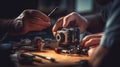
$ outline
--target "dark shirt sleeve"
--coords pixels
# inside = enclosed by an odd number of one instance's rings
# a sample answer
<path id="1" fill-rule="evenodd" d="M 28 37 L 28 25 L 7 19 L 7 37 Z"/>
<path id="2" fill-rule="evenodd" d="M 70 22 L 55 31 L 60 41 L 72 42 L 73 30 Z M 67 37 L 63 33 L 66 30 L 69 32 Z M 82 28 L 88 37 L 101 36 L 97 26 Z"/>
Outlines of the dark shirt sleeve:
<path id="1" fill-rule="evenodd" d="M 108 52 L 107 53 L 101 61 L 98 67 L 120 67 L 120 62 L 119 64 L 120 60 L 120 52 L 119 54 L 120 48 L 120 0 L 113 0 L 113 2 L 111 6 L 110 10 L 106 11 L 108 12 L 108 18 L 106 22 L 106 26 L 104 32 L 104 34 L 101 41 L 100 46 L 104 47 L 104 49 L 105 47 L 107 51 L 108 49 Z M 103 53 L 104 55 L 104 52 Z"/>
<path id="2" fill-rule="evenodd" d="M 119 64 L 120 60 L 120 52 L 119 54 L 120 48 L 120 7 L 119 9 L 115 10 L 110 17 L 107 22 L 104 34 L 101 41 L 100 45 L 106 48 L 107 48 L 108 51 L 107 54 L 101 62 L 101 63 L 99 67 L 120 67 L 120 62 Z"/>
<path id="3" fill-rule="evenodd" d="M 120 43 L 120 1 L 118 0 L 117 0 L 112 4 L 111 9 L 112 10 L 108 10 L 108 13 L 110 14 L 107 15 L 108 17 L 107 21 L 105 22 L 107 22 L 106 25 L 105 29 L 104 34 L 101 41 L 101 45 L 107 48 L 110 48 L 115 45 L 116 41 L 119 45 Z"/>
<path id="4" fill-rule="evenodd" d="M 108 48 L 112 47 L 113 44 L 114 46 L 114 42 L 118 41 L 119 44 L 120 42 L 120 8 L 114 12 L 112 16 L 108 19 L 104 33 L 103 37 L 102 38 L 101 45 L 103 45 L 103 46 Z"/>
<path id="5" fill-rule="evenodd" d="M 22 21 L 18 19 L 19 20 L 9 19 L 0 19 L 0 33 L 4 33 L 3 34 L 7 32 L 20 32 L 22 29 L 22 25 L 23 27 Z"/>
<path id="6" fill-rule="evenodd" d="M 1 19 L 0 22 L 0 43 L 2 41 L 3 43 L 3 41 L 8 35 L 9 34 L 14 33 L 12 32 L 17 32 L 17 33 L 21 32 L 23 28 L 23 24 L 21 20 L 20 19 L 16 20 L 6 19 Z"/>

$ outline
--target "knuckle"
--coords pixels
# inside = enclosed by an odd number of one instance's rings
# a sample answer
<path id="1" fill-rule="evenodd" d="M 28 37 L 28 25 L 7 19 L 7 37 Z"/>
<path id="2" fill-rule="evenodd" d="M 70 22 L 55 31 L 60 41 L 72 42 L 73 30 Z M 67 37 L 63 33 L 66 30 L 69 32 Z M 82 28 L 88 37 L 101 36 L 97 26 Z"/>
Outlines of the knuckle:
<path id="1" fill-rule="evenodd" d="M 63 16 L 62 18 L 59 18 L 56 23 L 58 23 L 63 20 Z"/>
<path id="2" fill-rule="evenodd" d="M 22 12 L 31 12 L 33 10 L 29 9 L 26 9 Z"/>
<path id="3" fill-rule="evenodd" d="M 90 39 L 91 37 L 91 35 L 87 35 L 87 37 L 86 35 L 84 39 Z"/>
<path id="4" fill-rule="evenodd" d="M 95 40 L 94 39 L 90 39 L 89 42 L 94 42 Z"/>
<path id="5" fill-rule="evenodd" d="M 90 38 L 92 36 L 88 35 L 87 34 L 86 38 Z"/>
<path id="6" fill-rule="evenodd" d="M 77 13 L 76 12 L 72 12 L 71 15 L 77 15 Z"/>

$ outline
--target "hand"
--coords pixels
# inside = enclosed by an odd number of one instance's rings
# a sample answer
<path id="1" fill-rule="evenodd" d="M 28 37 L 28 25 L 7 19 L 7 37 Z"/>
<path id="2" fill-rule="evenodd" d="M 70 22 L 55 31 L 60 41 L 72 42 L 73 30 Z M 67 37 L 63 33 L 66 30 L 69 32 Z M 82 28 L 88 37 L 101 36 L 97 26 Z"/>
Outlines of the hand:
<path id="1" fill-rule="evenodd" d="M 104 33 L 96 33 L 98 34 L 93 34 L 85 36 L 82 40 L 80 44 L 80 46 L 82 46 L 89 47 L 88 54 L 90 56 L 92 56 L 100 42 L 101 38 L 103 34 Z"/>
<path id="2" fill-rule="evenodd" d="M 65 27 L 63 28 L 68 27 L 69 24 L 76 25 L 80 28 L 80 33 L 83 33 L 87 27 L 88 23 L 87 24 L 87 19 L 77 13 L 73 12 L 69 14 L 68 15 L 57 20 L 57 21 L 54 26 L 52 30 L 54 36 L 56 35 L 56 31 L 60 28 L 63 27 Z"/>
<path id="3" fill-rule="evenodd" d="M 90 47 L 88 51 L 88 56 L 90 56 L 91 57 L 95 52 L 98 47 L 98 45 L 96 46 Z"/>
<path id="4" fill-rule="evenodd" d="M 33 10 L 27 9 L 29 10 L 25 10 L 20 14 L 21 15 L 17 17 L 14 21 L 15 22 L 22 22 L 18 24 L 21 24 L 22 28 L 22 31 L 20 32 L 14 32 L 14 34 L 25 34 L 31 31 L 39 31 L 44 29 L 50 26 L 50 18 L 40 11 L 38 10 Z"/>
<path id="5" fill-rule="evenodd" d="M 82 40 L 80 44 L 80 46 L 91 47 L 91 46 L 95 46 L 99 44 L 102 36 L 104 34 L 102 33 L 96 33 L 98 34 L 93 34 L 85 36 Z"/>

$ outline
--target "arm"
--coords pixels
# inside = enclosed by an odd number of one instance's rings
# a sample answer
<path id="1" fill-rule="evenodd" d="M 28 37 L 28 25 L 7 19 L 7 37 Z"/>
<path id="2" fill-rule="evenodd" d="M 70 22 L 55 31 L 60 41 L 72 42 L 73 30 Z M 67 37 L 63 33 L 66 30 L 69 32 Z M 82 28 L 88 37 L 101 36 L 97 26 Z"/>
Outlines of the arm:
<path id="1" fill-rule="evenodd" d="M 96 14 L 85 16 L 86 19 L 87 17 L 88 23 L 87 31 L 91 33 L 94 33 L 89 35 L 88 35 L 83 38 L 80 43 L 80 46 L 90 47 L 89 52 L 88 50 L 88 55 L 91 56 L 94 52 L 99 44 L 100 44 L 101 38 L 103 35 L 103 29 L 105 24 L 102 18 L 103 16 L 102 17 L 101 13 L 97 13 L 99 14 Z M 102 33 L 101 34 L 101 32 L 102 32 Z"/>
<path id="2" fill-rule="evenodd" d="M 4 19 L 0 20 L 0 33 L 4 33 L 8 32 L 8 33 L 17 35 L 20 34 L 25 34 L 31 31 L 40 31 L 49 27 L 50 27 L 50 18 L 46 15 L 40 11 L 38 10 L 26 9 L 28 10 L 24 10 L 17 18 L 13 19 L 5 19 L 7 20 Z"/>
<path id="3" fill-rule="evenodd" d="M 104 34 L 101 41 L 100 45 L 96 51 L 93 55 L 93 56 L 90 60 L 90 65 L 91 63 L 92 67 L 109 67 L 113 66 L 111 67 L 115 66 L 113 67 L 118 67 L 120 66 L 118 61 L 120 61 L 120 55 L 118 51 L 120 50 L 120 31 L 119 33 L 120 29 L 120 18 L 119 20 L 120 16 L 120 8 L 116 9 L 115 8 L 112 12 L 111 10 L 111 14 L 109 16 L 111 17 L 109 17 L 106 25 Z M 120 2 L 116 2 L 119 3 L 120 3 Z"/>
<path id="4" fill-rule="evenodd" d="M 22 24 L 19 22 L 14 22 L 14 19 L 0 19 L 0 32 L 3 33 L 9 32 L 20 31 L 18 30 L 22 29 Z"/>
<path id="5" fill-rule="evenodd" d="M 98 14 L 88 15 L 84 17 L 88 20 L 88 24 L 87 31 L 88 31 L 92 33 L 96 33 L 103 32 L 104 26 L 105 26 L 105 22 L 103 20 L 101 13 L 96 13 Z"/>

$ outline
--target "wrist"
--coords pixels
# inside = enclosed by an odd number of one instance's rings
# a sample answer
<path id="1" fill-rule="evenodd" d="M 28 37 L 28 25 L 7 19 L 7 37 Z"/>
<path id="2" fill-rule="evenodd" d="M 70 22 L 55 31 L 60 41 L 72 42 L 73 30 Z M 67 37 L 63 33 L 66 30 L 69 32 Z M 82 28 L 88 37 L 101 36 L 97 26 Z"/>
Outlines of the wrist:
<path id="1" fill-rule="evenodd" d="M 12 26 L 13 24 L 13 29 L 14 31 L 12 32 L 21 32 L 23 29 L 23 23 L 22 19 L 15 19 L 14 21 L 13 19 Z"/>

